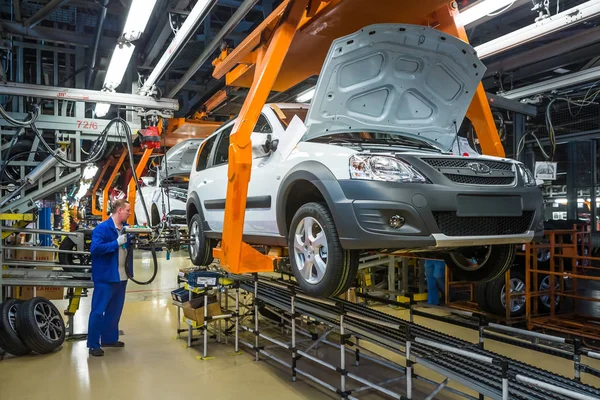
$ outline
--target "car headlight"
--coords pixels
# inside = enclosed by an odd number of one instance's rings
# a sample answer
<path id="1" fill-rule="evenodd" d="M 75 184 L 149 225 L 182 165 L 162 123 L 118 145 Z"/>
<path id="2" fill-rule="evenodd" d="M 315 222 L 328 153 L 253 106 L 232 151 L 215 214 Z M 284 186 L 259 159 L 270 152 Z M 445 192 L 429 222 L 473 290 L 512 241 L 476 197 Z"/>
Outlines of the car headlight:
<path id="1" fill-rule="evenodd" d="M 424 176 L 409 164 L 405 162 L 391 157 L 381 156 L 354 155 L 350 157 L 350 175 L 352 179 L 387 181 L 403 182 L 408 183 L 427 183 L 428 181 Z"/>
<path id="2" fill-rule="evenodd" d="M 519 171 L 522 178 L 523 178 L 524 186 L 531 187 L 536 186 L 537 184 L 535 179 L 532 173 L 531 172 L 525 165 L 521 164 L 517 164 L 517 167 Z"/>

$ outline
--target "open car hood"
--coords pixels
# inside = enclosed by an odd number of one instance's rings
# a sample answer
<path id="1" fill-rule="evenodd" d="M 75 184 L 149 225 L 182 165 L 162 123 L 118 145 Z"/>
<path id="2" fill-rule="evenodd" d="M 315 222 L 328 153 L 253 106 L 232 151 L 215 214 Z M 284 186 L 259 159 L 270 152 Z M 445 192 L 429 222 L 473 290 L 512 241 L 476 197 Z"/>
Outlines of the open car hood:
<path id="1" fill-rule="evenodd" d="M 472 46 L 455 37 L 434 29 L 417 25 L 395 24 L 376 24 L 336 40 L 332 44 L 319 77 L 314 96 L 306 121 L 307 131 L 302 140 L 344 132 L 380 132 L 415 137 L 431 143 L 444 150 L 450 149 L 486 68 L 477 56 Z"/>
<path id="2" fill-rule="evenodd" d="M 166 172 L 168 169 L 168 177 L 179 176 L 189 176 L 191 171 L 198 148 L 205 139 L 189 139 L 178 143 L 167 151 L 161 162 L 160 169 L 160 181 L 166 180 L 167 176 Z"/>

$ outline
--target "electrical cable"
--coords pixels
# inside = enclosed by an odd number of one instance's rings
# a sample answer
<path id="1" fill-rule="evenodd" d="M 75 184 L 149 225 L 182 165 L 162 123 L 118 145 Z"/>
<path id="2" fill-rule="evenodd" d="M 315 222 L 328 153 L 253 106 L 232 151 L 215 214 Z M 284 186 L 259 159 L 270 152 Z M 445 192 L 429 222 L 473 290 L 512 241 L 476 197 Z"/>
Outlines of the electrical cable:
<path id="1" fill-rule="evenodd" d="M 516 2 L 516 0 L 515 0 L 502 9 L 488 14 L 486 15 L 492 17 L 499 15 L 503 13 L 512 7 Z"/>

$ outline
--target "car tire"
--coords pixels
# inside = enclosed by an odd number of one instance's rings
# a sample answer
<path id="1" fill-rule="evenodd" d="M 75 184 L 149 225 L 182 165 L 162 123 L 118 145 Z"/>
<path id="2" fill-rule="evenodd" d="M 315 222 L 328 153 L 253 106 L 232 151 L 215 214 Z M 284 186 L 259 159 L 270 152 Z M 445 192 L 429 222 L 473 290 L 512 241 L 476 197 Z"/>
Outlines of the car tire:
<path id="1" fill-rule="evenodd" d="M 490 308 L 487 301 L 487 290 L 488 282 L 482 282 L 475 284 L 475 293 L 474 298 L 478 305 L 479 310 L 486 312 L 490 312 Z"/>
<path id="2" fill-rule="evenodd" d="M 506 284 L 504 276 L 500 276 L 492 281 L 487 283 L 487 288 L 486 292 L 487 302 L 491 312 L 499 316 L 505 316 L 507 299 L 505 297 L 505 288 Z M 513 318 L 521 316 L 525 313 L 525 276 L 520 270 L 511 270 L 510 277 L 510 290 L 513 292 L 523 292 L 522 296 L 517 297 L 513 297 L 511 312 L 510 316 Z"/>
<path id="3" fill-rule="evenodd" d="M 205 236 L 203 228 L 203 218 L 198 214 L 194 214 L 189 221 L 189 230 L 190 236 L 194 235 L 188 248 L 190 258 L 193 264 L 197 266 L 205 266 L 210 264 L 214 261 L 213 254 L 214 245 L 213 241 Z"/>
<path id="4" fill-rule="evenodd" d="M 331 213 L 325 205 L 312 202 L 304 205 L 295 213 L 289 229 L 288 240 L 291 267 L 296 280 L 302 291 L 312 296 L 321 297 L 336 296 L 344 292 L 355 282 L 359 259 L 358 251 L 343 250 Z M 306 238 L 306 229 L 311 229 L 310 236 Z"/>
<path id="5" fill-rule="evenodd" d="M 38 354 L 47 354 L 52 352 L 59 348 L 65 340 L 66 332 L 64 321 L 58 309 L 47 299 L 40 297 L 36 297 L 27 301 L 22 304 L 17 315 L 16 322 L 17 329 L 24 343 L 34 352 Z"/>
<path id="6" fill-rule="evenodd" d="M 539 312 L 545 314 L 550 313 L 551 310 L 550 295 L 545 295 L 538 297 L 538 308 Z M 548 291 L 550 288 L 550 275 L 538 275 L 539 283 L 538 291 Z M 559 311 L 561 303 L 559 296 L 555 295 L 555 312 Z M 559 281 L 560 277 L 556 276 L 555 279 L 555 287 L 556 291 L 560 291 L 560 285 Z"/>
<path id="7" fill-rule="evenodd" d="M 19 310 L 23 303 L 23 300 L 11 299 L 0 304 L 0 348 L 9 353 L 16 356 L 23 356 L 29 354 L 31 350 L 22 340 L 18 334 L 16 321 Z"/>
<path id="8" fill-rule="evenodd" d="M 161 220 L 161 218 L 160 213 L 156 204 L 152 204 L 151 211 L 151 222 L 150 226 L 157 226 L 160 224 Z"/>
<path id="9" fill-rule="evenodd" d="M 452 252 L 446 254 L 444 259 L 448 267 L 452 270 L 453 276 L 456 280 L 475 282 L 489 282 L 502 275 L 512 266 L 516 252 L 516 245 L 491 245 L 469 248 L 465 248 Z M 469 265 L 467 261 L 471 255 L 478 262 L 474 265 Z"/>
<path id="10" fill-rule="evenodd" d="M 68 272 L 76 272 L 89 273 L 91 269 L 91 255 L 84 255 L 64 253 L 59 253 L 58 255 L 59 263 L 62 265 L 67 265 L 80 266 L 89 265 L 90 267 L 85 269 L 79 268 L 74 268 L 62 267 L 63 271 Z M 58 249 L 63 250 L 76 251 L 77 247 L 76 243 L 68 236 L 62 240 Z M 88 246 L 84 246 L 84 250 L 89 252 Z M 78 278 L 81 279 L 87 279 L 85 278 Z"/>

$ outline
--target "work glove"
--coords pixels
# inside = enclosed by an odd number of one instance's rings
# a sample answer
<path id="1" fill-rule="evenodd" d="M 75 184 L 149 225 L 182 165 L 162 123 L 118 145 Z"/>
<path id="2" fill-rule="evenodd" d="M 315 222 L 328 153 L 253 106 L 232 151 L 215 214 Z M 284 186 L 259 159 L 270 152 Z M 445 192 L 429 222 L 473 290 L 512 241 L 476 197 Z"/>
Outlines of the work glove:
<path id="1" fill-rule="evenodd" d="M 121 234 L 123 235 L 119 235 L 117 241 L 119 246 L 121 246 L 127 243 L 127 234 Z"/>

